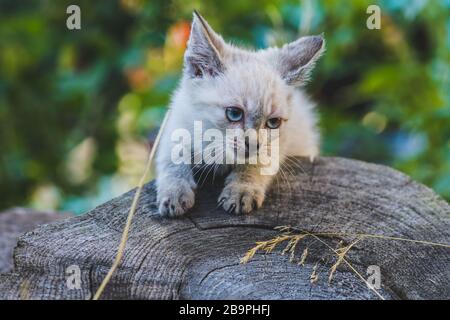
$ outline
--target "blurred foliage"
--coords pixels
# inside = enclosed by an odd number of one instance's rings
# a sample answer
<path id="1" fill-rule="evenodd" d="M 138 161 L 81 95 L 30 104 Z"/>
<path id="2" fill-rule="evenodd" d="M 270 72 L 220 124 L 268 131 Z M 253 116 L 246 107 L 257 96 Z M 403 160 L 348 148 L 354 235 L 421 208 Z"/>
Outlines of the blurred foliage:
<path id="1" fill-rule="evenodd" d="M 146 141 L 161 120 L 180 75 L 182 59 L 193 9 L 199 10 L 216 30 L 235 43 L 260 48 L 293 40 L 304 34 L 326 33 L 327 53 L 319 63 L 307 90 L 319 104 L 323 134 L 323 153 L 354 158 L 391 165 L 434 189 L 449 201 L 450 197 L 450 86 L 449 82 L 450 42 L 450 1 L 402 0 L 298 1 L 188 1 L 184 0 L 34 1 L 0 0 L 0 209 L 11 206 L 24 205 L 82 212 L 130 188 L 142 171 L 147 149 Z M 69 31 L 66 27 L 66 8 L 71 4 L 78 4 L 81 9 L 82 30 Z M 368 5 L 377 3 L 382 9 L 382 30 L 367 30 L 366 25 Z"/>

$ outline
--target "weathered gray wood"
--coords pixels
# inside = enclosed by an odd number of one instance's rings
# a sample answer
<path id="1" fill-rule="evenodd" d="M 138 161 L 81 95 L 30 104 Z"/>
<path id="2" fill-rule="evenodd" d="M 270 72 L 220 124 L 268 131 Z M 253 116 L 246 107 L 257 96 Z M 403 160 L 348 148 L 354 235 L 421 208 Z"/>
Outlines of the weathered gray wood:
<path id="1" fill-rule="evenodd" d="M 335 256 L 318 241 L 306 240 L 299 244 L 298 255 L 308 246 L 310 251 L 304 267 L 289 262 L 289 257 L 281 255 L 282 246 L 269 254 L 258 253 L 247 265 L 239 265 L 239 260 L 256 241 L 267 240 L 279 234 L 272 228 L 282 225 L 289 225 L 315 232 L 336 232 L 369 233 L 445 243 L 450 243 L 450 206 L 430 189 L 413 181 L 405 175 L 387 167 L 339 158 L 320 158 L 313 164 L 301 159 L 303 170 L 295 170 L 285 182 L 280 176 L 270 192 L 263 208 L 249 216 L 230 216 L 215 207 L 220 186 L 203 186 L 197 196 L 197 204 L 188 217 L 174 220 L 157 217 L 153 182 L 147 185 L 139 204 L 122 264 L 107 287 L 103 298 L 128 299 L 231 299 L 379 299 L 345 264 L 340 266 L 331 285 L 327 281 L 329 268 L 335 261 Z M 33 299 L 88 299 L 96 289 L 112 264 L 133 194 L 130 192 L 98 207 L 85 215 L 44 226 L 22 236 L 15 251 L 15 272 L 0 276 L 0 298 L 18 299 L 21 284 L 26 283 L 28 297 Z M 383 240 L 367 239 L 356 244 L 346 257 L 364 277 L 369 264 L 381 267 L 381 293 L 385 299 L 450 299 L 450 250 L 446 248 Z M 65 269 L 71 265 L 79 265 L 81 272 L 81 290 L 69 289 L 66 284 Z M 313 284 L 309 282 L 314 265 L 318 266 L 319 280 Z M 340 239 L 349 242 L 352 238 L 323 238 L 335 247 Z"/>
<path id="2" fill-rule="evenodd" d="M 13 264 L 13 250 L 16 245 L 19 236 L 26 232 L 30 231 L 40 225 L 63 219 L 69 217 L 70 215 L 66 213 L 62 213 L 46 211 L 38 211 L 30 209 L 17 207 L 19 208 L 13 208 L 0 213 L 0 273 L 4 273 L 12 270 Z"/>

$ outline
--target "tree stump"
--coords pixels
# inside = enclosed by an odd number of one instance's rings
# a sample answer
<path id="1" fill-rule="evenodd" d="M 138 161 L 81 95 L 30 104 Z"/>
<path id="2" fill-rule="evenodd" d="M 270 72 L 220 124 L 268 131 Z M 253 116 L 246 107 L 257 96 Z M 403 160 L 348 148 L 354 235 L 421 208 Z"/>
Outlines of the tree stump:
<path id="1" fill-rule="evenodd" d="M 33 229 L 39 225 L 69 217 L 70 215 L 66 213 L 62 213 L 45 211 L 38 211 L 30 209 L 17 207 L 19 208 L 13 208 L 0 213 L 0 273 L 9 272 L 13 266 L 13 249 L 17 242 L 18 237 L 24 233 Z"/>
<path id="2" fill-rule="evenodd" d="M 179 219 L 162 218 L 157 215 L 154 182 L 147 184 L 138 205 L 124 256 L 120 266 L 105 289 L 103 299 L 381 299 L 374 291 L 343 262 L 337 269 L 332 281 L 328 282 L 329 272 L 337 257 L 330 248 L 351 243 L 356 239 L 352 236 L 331 236 L 321 238 L 329 247 L 311 236 L 300 241 L 292 263 L 289 255 L 281 255 L 285 245 L 281 244 L 268 254 L 259 252 L 246 264 L 240 264 L 240 260 L 255 242 L 272 239 L 281 233 L 274 227 L 281 226 L 293 226 L 312 233 L 332 232 L 382 235 L 448 244 L 450 237 L 450 206 L 430 189 L 413 181 L 404 174 L 384 166 L 340 158 L 318 158 L 314 163 L 298 158 L 301 167 L 279 176 L 274 183 L 262 209 L 245 216 L 231 216 L 217 208 L 216 202 L 222 186 L 220 181 L 201 187 L 196 198 L 196 205 L 188 215 Z M 0 299 L 87 299 L 91 297 L 112 265 L 133 196 L 131 191 L 98 207 L 84 215 L 42 226 L 24 235 L 19 239 L 14 255 L 15 271 L 0 276 Z M 382 286 L 377 292 L 385 299 L 450 299 L 450 248 L 394 240 L 363 238 L 348 251 L 346 259 L 363 278 L 368 278 L 367 270 L 368 266 L 379 266 Z M 80 287 L 76 288 L 69 283 L 73 277 L 71 265 L 79 267 Z M 303 266 L 298 265 L 297 261 L 306 247 L 309 253 Z"/>

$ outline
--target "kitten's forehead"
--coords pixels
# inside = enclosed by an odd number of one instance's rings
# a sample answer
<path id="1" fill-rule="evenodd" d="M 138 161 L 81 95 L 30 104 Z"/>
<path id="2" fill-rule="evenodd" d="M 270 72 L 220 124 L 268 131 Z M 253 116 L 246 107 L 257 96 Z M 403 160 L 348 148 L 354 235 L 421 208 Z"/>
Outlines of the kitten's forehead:
<path id="1" fill-rule="evenodd" d="M 223 80 L 223 84 L 229 95 L 238 101 L 239 106 L 245 109 L 249 112 L 266 116 L 282 112 L 281 108 L 286 99 L 286 93 L 284 83 L 276 71 L 269 67 L 264 65 L 263 61 L 249 58 L 247 61 L 237 61 L 231 65 L 225 73 Z"/>

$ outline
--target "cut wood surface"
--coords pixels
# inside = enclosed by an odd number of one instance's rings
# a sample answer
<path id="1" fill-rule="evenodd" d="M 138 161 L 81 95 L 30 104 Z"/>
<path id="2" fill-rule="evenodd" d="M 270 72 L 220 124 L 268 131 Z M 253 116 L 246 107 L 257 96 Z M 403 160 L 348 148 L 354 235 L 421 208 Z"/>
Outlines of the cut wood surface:
<path id="1" fill-rule="evenodd" d="M 404 174 L 384 166 L 340 158 L 319 158 L 312 164 L 302 159 L 298 160 L 303 169 L 292 169 L 276 179 L 262 209 L 246 216 L 234 216 L 224 213 L 216 204 L 222 185 L 220 181 L 202 186 L 197 194 L 195 207 L 187 216 L 179 219 L 168 219 L 159 217 L 156 210 L 154 182 L 147 184 L 140 200 L 122 263 L 107 286 L 102 298 L 107 299 L 380 299 L 344 262 L 339 266 L 331 283 L 327 283 L 330 268 L 336 261 L 336 255 L 320 241 L 311 237 L 299 242 L 293 264 L 288 255 L 281 254 L 285 245 L 281 245 L 268 254 L 259 252 L 246 264 L 240 264 L 240 260 L 256 242 L 273 238 L 280 234 L 274 227 L 281 226 L 292 226 L 315 233 L 328 232 L 373 234 L 450 244 L 450 205 L 430 189 L 413 181 Z M 14 255 L 15 269 L 11 273 L 0 275 L 0 299 L 90 299 L 113 263 L 134 190 L 98 207 L 84 215 L 42 226 L 20 237 Z M 367 271 L 368 266 L 379 266 L 381 274 L 381 288 L 377 291 L 384 299 L 450 299 L 450 248 L 392 240 L 365 238 L 353 246 L 346 256 L 347 261 L 365 278 L 369 278 Z M 355 240 L 355 236 L 333 236 L 320 238 L 333 248 L 351 243 Z M 67 268 L 76 265 L 80 271 L 80 289 L 67 284 L 71 275 Z M 309 252 L 303 267 L 296 263 L 307 246 Z M 310 283 L 314 269 L 318 277 L 316 282 Z"/>
<path id="2" fill-rule="evenodd" d="M 0 213 L 0 273 L 9 272 L 13 267 L 13 250 L 20 235 L 33 229 L 40 225 L 63 219 L 72 215 L 65 213 L 46 211 L 38 211 L 30 209 L 17 207 Z"/>

